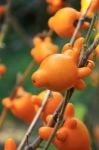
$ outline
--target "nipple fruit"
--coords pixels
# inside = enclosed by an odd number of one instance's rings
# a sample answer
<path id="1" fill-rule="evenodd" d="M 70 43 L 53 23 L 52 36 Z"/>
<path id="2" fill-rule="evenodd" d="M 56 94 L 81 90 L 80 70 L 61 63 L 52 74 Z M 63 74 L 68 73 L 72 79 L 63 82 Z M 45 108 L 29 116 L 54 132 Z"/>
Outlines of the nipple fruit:
<path id="1" fill-rule="evenodd" d="M 35 72 L 33 73 L 32 77 L 32 81 L 35 86 L 39 88 L 41 87 L 45 87 L 48 89 L 55 91 L 63 91 L 65 90 L 73 87 L 77 89 L 82 90 L 86 85 L 84 81 L 82 79 L 87 76 L 91 73 L 92 69 L 94 66 L 94 62 L 90 60 L 87 65 L 86 67 L 78 68 L 77 64 L 78 62 L 81 49 L 81 46 L 83 42 L 83 41 L 82 37 L 81 39 L 77 40 L 74 45 L 74 48 L 69 49 L 63 48 L 65 49 L 63 53 L 64 54 L 54 54 L 50 56 L 45 59 L 44 60 L 40 65 L 39 69 Z"/>
<path id="2" fill-rule="evenodd" d="M 79 19 L 81 15 L 82 14 L 78 11 L 74 9 L 69 7 L 64 7 L 66 8 L 63 8 L 58 11 L 57 11 L 55 15 L 49 19 L 48 24 L 50 28 L 51 29 L 55 32 L 56 32 L 57 35 L 61 37 L 66 38 L 66 37 L 69 38 L 72 36 L 76 27 L 76 24 Z M 84 22 L 81 28 L 81 29 L 85 29 L 89 27 L 89 23 L 88 22 Z M 80 35 L 80 32 L 77 34 Z"/>

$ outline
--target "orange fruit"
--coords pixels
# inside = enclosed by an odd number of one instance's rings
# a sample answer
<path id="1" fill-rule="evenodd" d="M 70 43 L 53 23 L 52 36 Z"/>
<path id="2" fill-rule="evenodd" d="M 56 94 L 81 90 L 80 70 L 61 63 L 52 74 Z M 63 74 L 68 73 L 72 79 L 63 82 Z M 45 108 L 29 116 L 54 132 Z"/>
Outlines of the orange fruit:
<path id="1" fill-rule="evenodd" d="M 51 14 L 56 12 L 60 9 L 64 7 L 67 7 L 68 6 L 67 2 L 66 2 L 63 0 L 47 0 L 48 5 L 49 4 L 47 8 L 48 13 L 52 13 Z"/>
<path id="2" fill-rule="evenodd" d="M 57 33 L 55 34 L 57 34 L 61 37 L 68 37 L 70 38 L 73 34 L 76 27 L 75 23 L 76 25 L 76 23 L 79 19 L 81 15 L 82 14 L 78 11 L 74 9 L 69 7 L 64 7 L 66 8 L 63 8 L 58 11 L 57 11 L 55 15 L 49 19 L 48 24 L 51 29 Z M 85 29 L 89 27 L 89 23 L 85 22 L 84 22 L 81 28 L 81 29 Z M 77 34 L 80 35 L 80 32 Z"/>
<path id="3" fill-rule="evenodd" d="M 52 94 L 48 99 L 47 103 L 41 115 L 41 119 L 45 122 L 46 122 L 46 118 L 48 115 L 52 115 L 55 111 L 58 106 L 63 99 L 63 97 L 60 93 L 56 92 L 52 92 Z M 38 110 L 41 106 L 45 96 L 47 92 L 47 90 L 42 92 L 37 96 L 34 95 L 32 98 L 33 98 L 33 106 L 34 106 L 36 111 L 38 111 Z"/>
<path id="4" fill-rule="evenodd" d="M 33 73 L 32 77 L 32 81 L 35 86 L 39 88 L 41 87 L 45 87 L 48 89 L 55 91 L 62 91 L 68 89 L 72 87 L 74 87 L 80 90 L 82 90 L 86 86 L 83 80 L 82 79 L 90 74 L 92 69 L 94 65 L 93 61 L 90 61 L 86 67 L 78 68 L 77 65 L 78 62 L 83 41 L 81 37 L 80 39 L 75 42 L 74 47 L 75 48 L 67 49 L 66 51 L 66 46 L 63 54 L 54 54 L 44 59 L 44 60 L 40 65 L 39 69 L 37 71 Z"/>
<path id="5" fill-rule="evenodd" d="M 57 6 L 61 5 L 61 4 L 63 0 L 47 0 L 48 3 L 52 5 Z"/>
<path id="6" fill-rule="evenodd" d="M 20 92 L 19 90 L 17 97 L 12 100 L 11 101 L 10 97 L 4 98 L 2 101 L 3 105 L 9 109 L 10 109 L 13 114 L 13 115 L 22 120 L 26 122 L 27 123 L 31 123 L 31 122 L 33 119 L 35 115 L 35 111 L 33 105 L 32 99 L 32 95 L 31 94 L 27 92 L 28 93 L 24 92 L 23 94 L 20 88 Z"/>
<path id="7" fill-rule="evenodd" d="M 91 150 L 90 143 L 90 138 L 88 130 L 84 123 L 78 119 L 79 118 L 74 117 L 74 114 L 70 115 L 73 109 L 74 112 L 73 104 L 69 103 L 66 108 L 67 109 L 69 110 L 65 110 L 68 112 L 69 116 L 68 115 L 64 116 L 66 120 L 64 124 L 60 127 L 56 133 L 56 135 L 53 141 L 53 143 L 56 147 L 59 150 Z M 44 140 L 48 140 L 50 136 L 54 129 L 53 127 L 42 127 L 39 129 L 39 133 L 40 137 L 44 139 Z"/>
<path id="8" fill-rule="evenodd" d="M 4 150 L 16 150 L 16 143 L 15 142 L 12 138 L 8 138 L 10 139 L 7 139 L 4 146 Z"/>
<path id="9" fill-rule="evenodd" d="M 43 39 L 39 38 L 41 37 L 36 37 L 34 40 L 34 47 L 31 51 L 31 54 L 33 58 L 34 58 L 37 63 L 41 63 L 43 59 L 44 60 L 47 56 L 54 54 L 55 52 L 56 54 L 58 50 L 58 46 L 53 43 L 50 37 L 47 37 Z"/>

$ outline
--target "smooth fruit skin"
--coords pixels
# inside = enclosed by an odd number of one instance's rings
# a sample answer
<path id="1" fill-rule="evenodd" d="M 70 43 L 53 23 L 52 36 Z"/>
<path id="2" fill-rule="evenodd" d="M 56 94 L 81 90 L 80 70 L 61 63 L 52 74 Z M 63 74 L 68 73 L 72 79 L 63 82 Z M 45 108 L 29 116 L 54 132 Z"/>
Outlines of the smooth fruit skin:
<path id="1" fill-rule="evenodd" d="M 34 85 L 38 87 L 45 87 L 51 90 L 56 91 L 61 91 L 61 89 L 67 89 L 71 87 L 72 87 L 72 86 L 76 79 L 77 81 L 77 76 L 78 72 L 76 64 L 75 64 L 71 58 L 67 57 L 63 54 L 54 54 L 54 55 L 47 57 L 41 64 L 39 68 L 32 76 L 32 80 Z"/>
<path id="2" fill-rule="evenodd" d="M 73 115 L 74 108 L 73 104 L 70 103 L 67 105 L 68 107 L 66 111 L 67 111 L 66 114 L 65 112 L 66 116 L 63 117 L 66 119 L 66 120 L 62 127 L 60 127 L 56 133 L 56 135 L 53 141 L 53 143 L 57 148 L 59 150 L 91 150 L 90 143 L 90 139 L 88 131 L 84 123 L 78 119 L 73 116 L 71 116 L 70 114 L 72 114 Z M 40 137 L 44 139 L 44 140 L 48 140 L 50 136 L 54 129 L 55 128 L 47 127 L 42 127 L 39 129 L 39 133 Z M 70 113 L 70 110 L 72 112 Z M 69 114 L 69 116 L 68 115 L 67 114 Z"/>
<path id="3" fill-rule="evenodd" d="M 58 36 L 63 37 L 63 38 L 68 37 L 70 38 L 73 34 L 76 27 L 75 24 L 79 19 L 81 15 L 82 14 L 78 11 L 74 9 L 69 7 L 64 7 L 66 8 L 63 8 L 58 11 L 57 11 L 55 15 L 49 19 L 48 24 L 50 28 L 58 34 Z M 82 24 L 82 30 L 83 28 L 85 29 L 89 27 L 89 23 L 84 22 L 83 26 Z M 80 32 L 77 34 L 80 35 Z"/>
<path id="4" fill-rule="evenodd" d="M 89 8 L 86 16 L 88 17 L 92 17 L 92 15 L 98 11 L 99 11 L 99 0 L 92 0 L 92 2 L 90 8 Z M 91 0 L 81 0 L 81 13 L 85 13 L 84 12 L 88 6 Z"/>
<path id="5" fill-rule="evenodd" d="M 73 47 L 72 47 L 67 43 L 63 48 L 62 54 L 54 54 L 44 59 L 44 60 L 40 65 L 40 66 L 37 71 L 33 73 L 32 78 L 32 80 L 33 84 L 39 88 L 41 87 L 45 87 L 50 90 L 55 91 L 63 91 L 72 87 L 77 88 L 75 89 L 81 90 L 85 88 L 86 86 L 85 82 L 82 79 L 90 74 L 94 66 L 94 62 L 90 60 L 87 65 L 86 67 L 78 68 L 78 63 L 84 39 L 82 38 L 78 38 L 75 42 Z"/>
<path id="6" fill-rule="evenodd" d="M 58 106 L 63 99 L 63 97 L 60 93 L 56 92 L 52 92 L 50 97 L 49 97 L 46 105 L 41 115 L 41 119 L 44 120 L 42 121 L 46 123 L 46 118 L 48 115 L 52 115 L 55 111 Z M 47 92 L 47 90 L 42 92 L 37 96 L 34 95 L 32 98 L 33 102 L 33 105 L 35 108 L 36 113 L 41 106 L 45 96 Z"/>
<path id="7" fill-rule="evenodd" d="M 19 95 L 18 93 L 17 97 L 12 100 L 8 97 L 9 98 L 4 98 L 2 101 L 3 105 L 9 109 L 10 109 L 14 116 L 15 116 L 23 121 L 27 123 L 31 123 L 31 122 L 33 119 L 35 115 L 35 113 L 32 100 L 32 95 L 30 93 L 26 93 L 23 95 Z M 20 92 L 22 93 L 21 90 Z"/>
<path id="8" fill-rule="evenodd" d="M 7 139 L 4 146 L 4 150 L 16 150 L 16 143 L 15 142 L 12 138 L 8 138 L 10 139 Z"/>
<path id="9" fill-rule="evenodd" d="M 58 49 L 58 46 L 53 43 L 50 37 L 47 37 L 43 39 L 39 38 L 41 37 L 36 37 L 33 42 L 34 43 L 34 47 L 31 51 L 31 54 L 33 58 L 34 58 L 37 63 L 41 63 L 47 56 L 57 53 Z"/>

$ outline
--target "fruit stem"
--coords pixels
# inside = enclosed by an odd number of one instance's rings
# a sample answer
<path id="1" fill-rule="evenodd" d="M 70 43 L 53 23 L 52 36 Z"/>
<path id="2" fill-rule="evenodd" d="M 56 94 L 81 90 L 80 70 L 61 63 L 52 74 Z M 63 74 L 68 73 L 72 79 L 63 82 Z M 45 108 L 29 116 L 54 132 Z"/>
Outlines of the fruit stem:
<path id="1" fill-rule="evenodd" d="M 81 15 L 76 28 L 72 37 L 70 41 L 71 46 L 73 46 L 74 43 L 76 39 L 78 33 L 83 23 L 87 13 L 91 5 L 92 1 L 93 0 L 91 0 L 89 4 L 84 13 L 81 14 L 83 15 Z"/>

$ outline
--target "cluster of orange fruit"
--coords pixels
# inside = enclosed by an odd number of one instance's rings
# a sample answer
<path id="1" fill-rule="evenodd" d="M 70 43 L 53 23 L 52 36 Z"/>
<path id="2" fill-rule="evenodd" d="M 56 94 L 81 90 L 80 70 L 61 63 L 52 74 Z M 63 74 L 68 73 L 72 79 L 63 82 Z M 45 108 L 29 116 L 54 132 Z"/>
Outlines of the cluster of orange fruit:
<path id="1" fill-rule="evenodd" d="M 73 104 L 72 103 L 68 103 L 68 104 L 65 111 L 64 116 L 64 121 L 63 125 L 59 128 L 53 141 L 53 143 L 57 148 L 59 150 L 66 150 L 64 149 L 73 150 L 91 150 L 90 144 L 90 140 L 88 131 L 84 123 L 74 116 L 75 112 L 75 109 Z M 43 139 L 47 141 L 54 129 L 53 127 L 44 127 L 46 126 L 39 128 L 39 136 Z M 16 150 L 16 144 L 14 140 L 10 138 L 5 143 L 5 145 L 4 150 Z M 52 116 L 53 115 L 49 115 L 46 117 L 46 121 L 47 123 L 51 120 Z M 51 105 L 50 109 L 52 109 L 52 106 L 54 105 Z M 54 103 L 55 105 L 55 102 Z"/>
<path id="2" fill-rule="evenodd" d="M 3 105 L 7 108 L 10 109 L 13 114 L 13 115 L 22 120 L 26 122 L 27 123 L 31 123 L 31 122 L 33 119 L 38 110 L 42 104 L 44 97 L 46 94 L 47 90 L 44 91 L 37 95 L 32 95 L 31 93 L 27 92 L 21 87 L 20 86 L 17 92 L 16 96 L 17 97 L 12 100 L 11 101 L 10 97 L 4 98 L 2 101 Z M 47 104 L 41 115 L 41 119 L 42 119 L 44 123 L 46 123 L 46 119 L 47 115 L 53 114 L 59 104 L 63 99 L 63 96 L 58 92 L 52 92 L 52 96 L 49 97 Z"/>
<path id="3" fill-rule="evenodd" d="M 86 67 L 78 68 L 77 66 L 79 59 L 81 50 L 83 45 L 84 39 L 85 38 L 79 37 L 75 42 L 73 47 L 68 43 L 64 45 L 63 50 L 62 48 L 62 52 L 60 55 L 59 53 L 48 56 L 41 62 L 39 69 L 35 72 L 33 73 L 32 77 L 32 81 L 34 85 L 40 88 L 40 87 L 44 87 L 51 90 L 56 91 L 63 91 L 65 90 L 73 87 L 80 90 L 84 89 L 86 85 L 84 81 L 82 79 L 90 74 L 94 66 L 94 62 L 90 60 L 87 65 Z M 72 74 L 73 72 L 73 76 Z"/>
<path id="4" fill-rule="evenodd" d="M 48 4 L 48 8 L 47 9 L 49 13 L 55 13 L 56 12 L 60 9 L 69 5 L 69 2 L 67 2 L 63 0 L 46 0 L 46 1 Z M 99 1 L 97 0 L 92 0 L 92 4 L 91 5 L 87 13 L 87 17 L 92 17 L 93 14 L 99 10 Z M 86 9 L 91 1 L 91 0 L 81 0 L 81 7 L 80 12 L 83 13 Z"/>
<path id="5" fill-rule="evenodd" d="M 36 42 L 34 41 L 35 46 L 32 51 L 32 55 L 36 61 L 40 63 L 40 67 L 39 68 L 32 76 L 32 81 L 35 86 L 40 87 L 44 87 L 54 91 L 62 91 L 68 89 L 72 87 L 79 89 L 83 89 L 86 85 L 82 79 L 90 74 L 92 69 L 94 65 L 93 61 L 89 61 L 88 65 L 86 67 L 78 68 L 77 66 L 80 55 L 81 50 L 82 50 L 84 39 L 80 37 L 81 38 L 78 38 L 73 47 L 68 43 L 62 48 L 62 52 L 60 55 L 57 51 L 54 51 L 55 45 L 52 44 L 50 39 L 50 43 L 52 47 L 50 47 L 44 38 L 42 43 L 39 39 Z M 67 7 L 65 7 L 56 12 L 54 16 L 49 19 L 48 24 L 50 28 L 54 31 L 61 37 L 71 37 L 73 34 L 76 27 L 75 23 L 78 21 L 82 13 L 78 11 L 73 8 Z M 97 6 L 96 11 L 97 11 L 99 6 L 98 3 L 99 1 L 95 1 L 95 6 L 93 0 L 92 3 L 89 9 L 90 14 L 94 13 L 95 11 L 93 8 Z M 88 28 L 90 24 L 88 22 L 84 22 L 78 34 L 79 37 L 81 34 L 81 30 Z M 91 1 L 81 1 L 82 6 L 83 10 L 81 11 L 85 11 L 85 7 L 86 9 L 90 2 Z M 99 46 L 98 44 L 95 51 L 97 56 L 98 56 L 99 52 Z M 69 73 L 73 71 L 73 76 Z M 46 55 L 45 52 L 45 46 L 46 48 Z M 53 1 L 53 3 L 55 2 L 57 1 Z"/>
<path id="6" fill-rule="evenodd" d="M 94 64 L 93 60 L 89 60 L 87 66 L 79 68 L 78 64 L 81 52 L 84 43 L 84 39 L 81 35 L 81 30 L 87 29 L 90 24 L 84 21 L 78 34 L 78 37 L 73 46 L 70 45 L 70 43 L 66 43 L 63 47 L 61 53 L 58 53 L 58 46 L 53 43 L 52 39 L 48 36 L 43 38 L 39 36 L 35 37 L 33 41 L 34 47 L 31 51 L 31 54 L 34 60 L 40 65 L 37 71 L 34 72 L 32 76 L 32 82 L 35 86 L 39 88 L 44 87 L 52 91 L 47 103 L 40 117 L 45 126 L 49 122 L 52 116 L 59 104 L 63 99 L 61 92 L 68 89 L 73 88 L 80 90 L 84 89 L 86 87 L 86 83 L 83 80 L 83 78 L 89 76 L 92 71 Z M 91 150 L 89 136 L 87 129 L 83 122 L 78 119 L 74 116 L 74 104 L 69 103 L 66 108 L 64 115 L 65 122 L 58 130 L 54 139 L 53 144 L 60 150 L 66 150 L 64 149 L 73 150 Z M 62 8 L 64 0 L 46 0 L 49 4 L 49 10 L 57 11 L 55 15 L 49 19 L 48 24 L 51 30 L 53 30 L 58 36 L 68 38 L 72 37 L 76 27 L 76 25 L 81 15 L 89 4 L 91 0 L 84 0 L 86 1 L 81 0 L 81 11 L 78 11 L 73 8 L 69 7 Z M 5 107 L 11 110 L 14 115 L 27 123 L 31 123 L 36 114 L 41 106 L 47 91 L 46 90 L 37 95 L 33 95 L 25 90 L 21 87 L 19 87 L 16 96 L 13 100 L 9 97 L 3 99 L 2 102 Z M 54 129 L 50 127 L 43 127 L 39 129 L 39 134 L 41 138 L 47 140 Z M 86 16 L 91 17 L 99 8 L 99 0 L 93 0 L 91 5 Z M 5 144 L 5 150 L 16 150 L 16 146 L 15 142 L 10 138 Z M 96 49 L 96 54 L 98 57 L 99 51 L 99 44 Z"/>
<path id="7" fill-rule="evenodd" d="M 64 122 L 62 126 L 60 127 L 56 133 L 55 137 L 53 141 L 53 143 L 56 147 L 59 150 L 67 150 L 65 149 L 70 150 L 91 150 L 90 143 L 90 139 L 88 131 L 86 127 L 83 122 L 78 119 L 79 118 L 74 117 L 75 109 L 74 110 L 74 105 L 72 103 L 68 103 L 68 104 L 65 111 L 64 116 L 65 121 Z M 39 129 L 39 133 L 40 137 L 44 139 L 44 140 L 48 140 L 50 136 L 54 129 L 53 127 L 42 127 Z M 52 116 L 48 116 L 47 119 L 48 123 L 50 121 L 51 117 Z"/>

